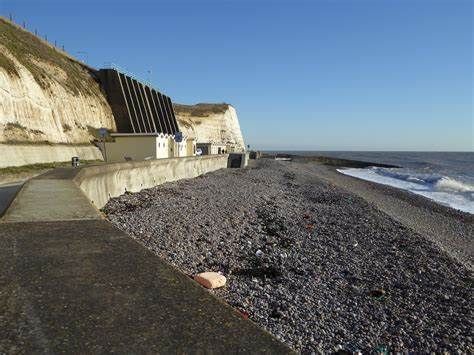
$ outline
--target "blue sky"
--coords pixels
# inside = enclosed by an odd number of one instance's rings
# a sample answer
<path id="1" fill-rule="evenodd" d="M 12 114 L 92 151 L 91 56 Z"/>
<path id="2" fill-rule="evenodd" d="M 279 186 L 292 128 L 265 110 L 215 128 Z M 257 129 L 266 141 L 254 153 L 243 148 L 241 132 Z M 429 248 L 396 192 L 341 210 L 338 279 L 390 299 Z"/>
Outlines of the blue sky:
<path id="1" fill-rule="evenodd" d="M 96 67 L 112 62 L 151 82 L 179 103 L 214 102 L 228 102 L 236 107 L 246 142 L 257 149 L 334 150 L 473 150 L 473 2 L 469 0 L 291 0 L 284 1 L 256 0 L 128 1 L 0 0 L 0 10 L 3 15 L 12 14 L 15 20 L 65 45 L 66 50 Z"/>

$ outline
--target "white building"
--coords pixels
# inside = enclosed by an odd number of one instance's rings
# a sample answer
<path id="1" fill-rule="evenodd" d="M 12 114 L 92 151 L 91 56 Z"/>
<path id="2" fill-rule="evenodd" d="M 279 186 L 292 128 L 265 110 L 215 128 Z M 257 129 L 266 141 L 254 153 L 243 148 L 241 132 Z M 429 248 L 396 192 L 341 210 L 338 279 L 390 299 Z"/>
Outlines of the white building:
<path id="1" fill-rule="evenodd" d="M 196 149 L 196 143 L 194 139 L 186 139 L 186 137 L 179 143 L 175 141 L 175 136 L 161 133 L 114 133 L 110 135 L 115 141 L 105 143 L 105 154 L 108 162 L 118 162 L 130 160 L 143 160 L 191 156 L 195 155 Z"/>

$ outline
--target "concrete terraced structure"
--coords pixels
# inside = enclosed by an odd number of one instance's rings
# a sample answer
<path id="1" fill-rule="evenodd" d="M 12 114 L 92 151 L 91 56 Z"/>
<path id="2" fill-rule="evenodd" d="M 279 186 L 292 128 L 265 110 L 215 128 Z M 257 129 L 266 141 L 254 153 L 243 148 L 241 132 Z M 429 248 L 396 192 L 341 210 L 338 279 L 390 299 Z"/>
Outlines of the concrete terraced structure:
<path id="1" fill-rule="evenodd" d="M 129 76 L 114 69 L 101 69 L 98 73 L 101 82 L 114 115 L 118 132 L 123 133 L 161 133 L 172 135 L 180 131 L 175 116 L 171 99 L 157 90 Z"/>

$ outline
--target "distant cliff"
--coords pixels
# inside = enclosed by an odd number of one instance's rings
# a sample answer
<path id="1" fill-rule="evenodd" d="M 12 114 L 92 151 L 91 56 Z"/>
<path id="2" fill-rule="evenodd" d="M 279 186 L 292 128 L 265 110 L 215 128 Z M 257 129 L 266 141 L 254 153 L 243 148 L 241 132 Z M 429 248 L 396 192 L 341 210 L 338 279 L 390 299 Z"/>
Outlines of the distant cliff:
<path id="1" fill-rule="evenodd" d="M 197 142 L 208 143 L 206 142 L 217 143 L 224 143 L 238 151 L 245 149 L 245 145 L 241 131 L 237 115 L 235 108 L 228 104 L 209 104 L 202 103 L 194 105 L 185 105 L 175 104 L 174 108 L 177 118 L 178 123 L 184 132 L 188 136 L 196 138 Z"/>

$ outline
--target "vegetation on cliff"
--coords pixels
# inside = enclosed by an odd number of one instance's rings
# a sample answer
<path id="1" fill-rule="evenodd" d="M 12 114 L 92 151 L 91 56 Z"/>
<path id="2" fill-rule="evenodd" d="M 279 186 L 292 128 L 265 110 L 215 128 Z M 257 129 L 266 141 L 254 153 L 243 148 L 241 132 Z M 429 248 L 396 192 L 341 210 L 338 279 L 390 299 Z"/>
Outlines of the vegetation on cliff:
<path id="1" fill-rule="evenodd" d="M 52 81 L 58 81 L 62 85 L 75 94 L 83 93 L 96 94 L 99 89 L 99 85 L 91 85 L 90 69 L 86 66 L 50 44 L 31 33 L 1 17 L 0 18 L 0 44 L 22 65 L 31 73 L 36 81 L 43 89 L 47 89 Z M 0 52 L 0 67 L 6 70 L 10 75 L 19 77 L 18 69 L 10 56 L 6 53 Z M 66 75 L 56 75 L 58 69 Z"/>
<path id="2" fill-rule="evenodd" d="M 113 130 L 115 125 L 112 113 L 95 74 L 95 70 L 82 63 L 46 41 L 4 18 L 0 17 L 0 144 L 54 144 L 89 145 L 95 139 L 94 130 L 103 127 Z"/>
<path id="3" fill-rule="evenodd" d="M 173 103 L 174 109 L 177 114 L 194 116 L 199 117 L 206 117 L 212 114 L 216 114 L 223 113 L 227 110 L 230 105 L 226 103 L 200 103 L 193 105 L 186 105 Z"/>

